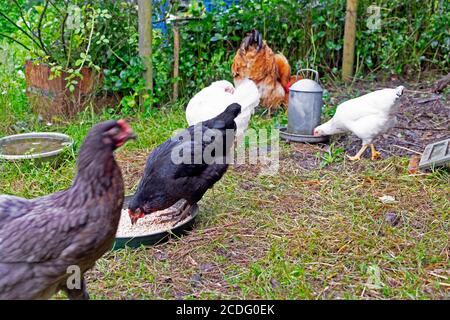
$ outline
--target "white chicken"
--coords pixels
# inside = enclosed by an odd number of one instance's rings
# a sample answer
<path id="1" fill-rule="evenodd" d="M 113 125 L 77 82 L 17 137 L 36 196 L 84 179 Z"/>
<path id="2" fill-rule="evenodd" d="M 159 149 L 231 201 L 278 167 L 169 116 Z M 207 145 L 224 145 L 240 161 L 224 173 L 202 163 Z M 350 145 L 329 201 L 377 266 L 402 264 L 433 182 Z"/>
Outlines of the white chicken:
<path id="1" fill-rule="evenodd" d="M 260 94 L 255 83 L 248 79 L 244 79 L 236 89 L 229 81 L 223 80 L 214 82 L 209 86 L 203 89 L 194 96 L 189 102 L 186 109 L 186 120 L 190 126 L 200 122 L 208 120 L 215 117 L 224 111 L 230 104 L 237 103 L 241 105 L 241 113 L 234 119 L 237 127 L 236 134 L 236 140 L 240 142 L 248 126 L 250 118 L 260 101 Z"/>
<path id="2" fill-rule="evenodd" d="M 374 144 L 372 142 L 377 136 L 385 132 L 396 124 L 396 120 L 395 113 L 397 108 L 395 102 L 403 93 L 404 87 L 400 86 L 394 89 L 389 88 L 375 91 L 357 98 L 349 100 L 339 105 L 336 110 L 334 117 L 327 122 L 315 128 L 313 132 L 314 136 L 330 135 L 347 132 L 351 132 L 362 140 L 362 146 L 358 153 L 354 156 L 347 156 L 351 161 L 360 160 L 361 156 L 370 145 L 371 151 L 371 158 L 374 160 L 380 157 L 380 153 L 376 151 Z"/>

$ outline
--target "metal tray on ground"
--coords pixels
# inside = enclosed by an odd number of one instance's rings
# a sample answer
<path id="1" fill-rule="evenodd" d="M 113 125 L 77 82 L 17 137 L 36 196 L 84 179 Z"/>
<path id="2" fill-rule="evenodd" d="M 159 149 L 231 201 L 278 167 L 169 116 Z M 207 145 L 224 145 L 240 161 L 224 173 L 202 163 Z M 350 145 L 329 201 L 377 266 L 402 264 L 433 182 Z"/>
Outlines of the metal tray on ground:
<path id="1" fill-rule="evenodd" d="M 444 165 L 450 166 L 450 138 L 445 140 L 440 141 L 427 145 L 424 151 L 419 164 L 419 169 L 426 169 L 439 166 L 446 166 Z"/>
<path id="2" fill-rule="evenodd" d="M 13 161 L 35 159 L 43 161 L 48 161 L 56 159 L 58 156 L 66 150 L 72 147 L 73 143 L 73 139 L 67 135 L 61 133 L 51 132 L 33 132 L 31 133 L 27 133 L 12 135 L 0 138 L 0 160 L 4 160 Z M 20 142 L 29 139 L 34 139 L 44 141 L 57 141 L 61 143 L 60 147 L 56 149 L 48 150 L 36 151 L 32 151 L 29 153 L 17 154 L 8 154 L 3 151 L 3 147 L 9 144 L 19 143 Z"/>
<path id="3" fill-rule="evenodd" d="M 297 142 L 316 143 L 325 142 L 329 140 L 329 136 L 323 136 L 303 135 L 295 134 L 287 132 L 287 129 L 288 128 L 284 127 L 279 129 L 280 131 L 279 130 L 280 137 L 288 142 L 293 141 L 293 142 Z"/>
<path id="4" fill-rule="evenodd" d="M 190 217 L 184 222 L 175 226 L 174 228 L 167 230 L 161 231 L 157 230 L 144 235 L 133 237 L 116 237 L 113 247 L 113 251 L 114 250 L 122 249 L 126 247 L 134 248 L 138 248 L 142 246 L 149 246 L 161 243 L 168 240 L 172 236 L 178 237 L 186 233 L 186 231 L 191 230 L 195 222 L 199 209 L 197 203 L 191 207 Z M 132 195 L 125 197 L 123 208 L 127 208 L 129 202 L 132 198 Z"/>

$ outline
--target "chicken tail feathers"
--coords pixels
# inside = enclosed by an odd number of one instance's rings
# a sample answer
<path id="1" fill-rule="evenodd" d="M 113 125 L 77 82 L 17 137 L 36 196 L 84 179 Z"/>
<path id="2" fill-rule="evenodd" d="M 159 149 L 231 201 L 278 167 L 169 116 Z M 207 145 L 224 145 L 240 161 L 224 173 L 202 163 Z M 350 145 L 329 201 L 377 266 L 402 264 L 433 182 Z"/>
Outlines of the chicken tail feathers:
<path id="1" fill-rule="evenodd" d="M 399 97 L 402 96 L 403 93 L 405 88 L 404 86 L 399 86 L 394 90 L 396 91 L 396 95 Z"/>
<path id="2" fill-rule="evenodd" d="M 256 29 L 253 29 L 250 34 L 247 35 L 244 39 L 242 45 L 243 49 L 247 51 L 250 46 L 256 46 L 256 49 L 258 53 L 262 48 L 264 44 L 262 36 Z"/>
<path id="3" fill-rule="evenodd" d="M 284 89 L 288 89 L 290 84 L 293 84 L 295 80 L 291 83 L 290 83 L 291 79 L 291 68 L 287 59 L 283 54 L 279 53 L 274 55 L 275 63 L 277 67 L 278 74 L 279 80 Z"/>

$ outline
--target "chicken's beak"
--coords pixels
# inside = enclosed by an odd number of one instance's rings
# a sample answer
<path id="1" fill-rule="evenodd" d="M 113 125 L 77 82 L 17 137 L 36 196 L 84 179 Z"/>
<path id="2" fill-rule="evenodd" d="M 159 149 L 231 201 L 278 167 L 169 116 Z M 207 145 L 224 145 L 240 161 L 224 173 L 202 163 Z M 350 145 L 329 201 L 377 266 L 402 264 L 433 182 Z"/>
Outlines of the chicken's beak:
<path id="1" fill-rule="evenodd" d="M 132 132 L 131 132 L 126 139 L 128 140 L 132 139 L 133 140 L 137 140 L 137 135 Z"/>
<path id="2" fill-rule="evenodd" d="M 130 208 L 128 211 L 132 226 L 133 225 L 139 220 L 139 219 L 144 217 L 145 215 L 144 213 L 139 210 L 136 210 L 139 212 L 133 212 Z"/>

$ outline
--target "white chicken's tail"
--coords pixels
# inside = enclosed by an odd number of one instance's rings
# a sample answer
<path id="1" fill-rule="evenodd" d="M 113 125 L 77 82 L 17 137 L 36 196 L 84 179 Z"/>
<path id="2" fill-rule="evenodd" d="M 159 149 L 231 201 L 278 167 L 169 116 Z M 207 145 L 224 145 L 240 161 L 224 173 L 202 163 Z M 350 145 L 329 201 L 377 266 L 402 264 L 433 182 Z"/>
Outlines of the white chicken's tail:
<path id="1" fill-rule="evenodd" d="M 396 95 L 399 97 L 402 96 L 403 93 L 405 88 L 404 86 L 397 86 L 399 87 L 395 88 Z"/>
<path id="2" fill-rule="evenodd" d="M 242 108 L 241 113 L 251 111 L 249 112 L 253 112 L 256 107 L 259 103 L 260 99 L 260 94 L 258 89 L 255 83 L 252 80 L 246 79 L 241 82 L 241 83 L 235 90 L 233 95 L 236 102 L 240 104 Z"/>
<path id="3" fill-rule="evenodd" d="M 260 100 L 260 94 L 258 89 L 255 83 L 251 80 L 245 78 L 235 90 L 233 96 L 235 102 L 241 105 L 241 112 L 239 116 L 235 118 L 235 120 L 237 127 L 236 136 L 239 141 L 243 136 L 248 126 L 251 116 L 258 105 Z"/>

